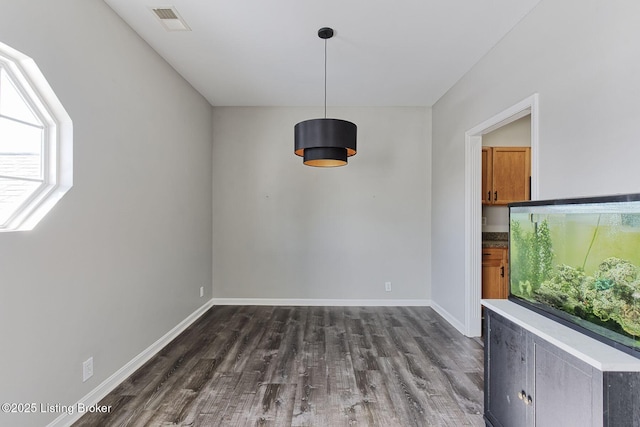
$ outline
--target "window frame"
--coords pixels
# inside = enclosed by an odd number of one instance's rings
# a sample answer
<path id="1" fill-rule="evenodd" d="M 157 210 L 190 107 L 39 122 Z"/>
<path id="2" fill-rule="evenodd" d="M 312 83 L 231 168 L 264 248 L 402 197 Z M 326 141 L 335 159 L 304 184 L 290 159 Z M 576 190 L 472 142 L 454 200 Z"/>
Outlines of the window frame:
<path id="1" fill-rule="evenodd" d="M 5 223 L 0 225 L 0 232 L 32 230 L 73 185 L 73 127 L 71 119 L 33 59 L 0 41 L 0 64 L 29 107 L 43 125 L 43 136 L 41 158 L 42 182 L 34 192 L 16 208 Z"/>

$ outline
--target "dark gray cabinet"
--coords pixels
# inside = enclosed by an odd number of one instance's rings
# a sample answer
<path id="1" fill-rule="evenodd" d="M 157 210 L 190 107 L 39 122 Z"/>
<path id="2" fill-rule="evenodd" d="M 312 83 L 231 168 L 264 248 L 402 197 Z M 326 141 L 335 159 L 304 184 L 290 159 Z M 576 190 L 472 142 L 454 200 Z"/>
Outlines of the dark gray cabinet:
<path id="1" fill-rule="evenodd" d="M 522 392 L 529 388 L 527 381 L 527 367 L 528 357 L 527 353 L 528 341 L 528 335 L 524 329 L 490 311 L 486 311 L 485 338 L 485 417 L 496 427 L 525 426 L 527 418 L 527 402 L 523 402 Z"/>
<path id="2" fill-rule="evenodd" d="M 564 352 L 533 335 L 533 368 L 535 403 L 534 407 L 535 425 L 540 426 L 588 426 L 603 425 L 595 421 L 602 417 L 602 373 L 584 362 Z"/>
<path id="3" fill-rule="evenodd" d="M 495 427 L 545 426 L 598 426 L 613 427 L 640 426 L 640 372 L 603 372 L 555 346 L 491 310 L 487 310 L 485 326 L 485 418 L 487 425 Z"/>

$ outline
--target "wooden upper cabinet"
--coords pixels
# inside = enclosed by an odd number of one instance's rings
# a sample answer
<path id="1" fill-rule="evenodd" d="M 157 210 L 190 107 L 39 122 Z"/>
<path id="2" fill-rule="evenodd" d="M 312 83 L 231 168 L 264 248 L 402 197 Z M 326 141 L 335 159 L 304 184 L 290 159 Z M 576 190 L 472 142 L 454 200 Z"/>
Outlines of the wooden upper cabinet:
<path id="1" fill-rule="evenodd" d="M 530 200 L 530 172 L 531 168 L 530 147 L 482 147 L 482 154 L 482 196 L 483 204 L 502 205 L 514 202 Z"/>

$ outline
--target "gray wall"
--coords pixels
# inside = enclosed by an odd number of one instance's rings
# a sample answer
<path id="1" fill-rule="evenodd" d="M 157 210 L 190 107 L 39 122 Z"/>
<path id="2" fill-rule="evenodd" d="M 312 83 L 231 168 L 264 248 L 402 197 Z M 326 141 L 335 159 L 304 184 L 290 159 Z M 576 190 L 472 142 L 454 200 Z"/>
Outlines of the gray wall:
<path id="1" fill-rule="evenodd" d="M 482 145 L 487 146 L 496 147 L 531 146 L 531 115 L 526 115 L 526 116 L 507 124 L 497 129 L 482 136 Z"/>
<path id="2" fill-rule="evenodd" d="M 329 116 L 354 121 L 358 127 L 358 154 L 350 159 L 347 167 L 323 169 L 304 166 L 301 158 L 293 155 L 293 128 L 296 123 L 322 114 L 322 108 L 215 108 L 214 113 L 214 231 L 214 254 L 213 258 L 214 296 L 219 298 L 332 299 L 430 299 L 430 163 L 431 111 L 427 108 L 329 108 Z M 384 291 L 384 281 L 391 281 L 394 286 L 391 294 Z"/>
<path id="3" fill-rule="evenodd" d="M 0 233 L 0 379 L 0 402 L 24 402 L 73 404 L 211 298 L 211 224 L 212 206 L 211 139 L 211 107 L 101 1 L 71 0 L 40 0 L 16 1 L 2 0 L 0 10 L 0 40 L 34 58 L 74 121 L 74 187 L 32 232 Z M 60 414 L 20 415 L 0 414 L 0 425 L 44 425 Z M 93 355 L 95 376 L 83 384 L 81 363 Z M 199 298 L 200 285 L 206 288 L 206 298 Z"/>
<path id="4" fill-rule="evenodd" d="M 456 318 L 464 323 L 464 268 L 452 268 L 464 262 L 464 132 L 538 91 L 540 98 L 539 194 L 542 199 L 619 193 L 640 192 L 637 168 L 640 151 L 640 128 L 637 121 L 640 116 L 640 28 L 640 3 L 633 0 L 617 0 L 606 2 L 598 0 L 544 0 L 441 99 L 433 106 L 433 156 L 432 195 L 434 201 L 432 215 L 433 254 L 432 299 Z"/>

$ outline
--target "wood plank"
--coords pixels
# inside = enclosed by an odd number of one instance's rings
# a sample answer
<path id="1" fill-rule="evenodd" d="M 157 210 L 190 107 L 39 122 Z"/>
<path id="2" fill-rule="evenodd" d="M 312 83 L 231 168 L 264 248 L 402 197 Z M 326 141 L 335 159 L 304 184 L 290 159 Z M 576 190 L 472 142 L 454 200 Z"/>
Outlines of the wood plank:
<path id="1" fill-rule="evenodd" d="M 293 384 L 267 384 L 264 389 L 261 399 L 261 411 L 255 422 L 256 425 L 272 426 L 287 425 L 291 425 L 296 394 L 297 385 Z"/>
<path id="2" fill-rule="evenodd" d="M 282 340 L 278 350 L 277 356 L 275 359 L 274 368 L 270 376 L 265 379 L 269 383 L 280 383 L 284 384 L 291 383 L 295 383 L 297 379 L 299 356 L 302 347 L 301 338 L 303 331 L 297 316 L 293 315 L 286 322 Z M 299 314 L 296 310 L 292 310 L 291 314 Z"/>

